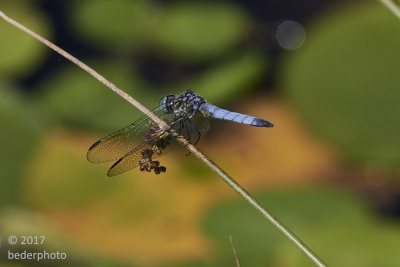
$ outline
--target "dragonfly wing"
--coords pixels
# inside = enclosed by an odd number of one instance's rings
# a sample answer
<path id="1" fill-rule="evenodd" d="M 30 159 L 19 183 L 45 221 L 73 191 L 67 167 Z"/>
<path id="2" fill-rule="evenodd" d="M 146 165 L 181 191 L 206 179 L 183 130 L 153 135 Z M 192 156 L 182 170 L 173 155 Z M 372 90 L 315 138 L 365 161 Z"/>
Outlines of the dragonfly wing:
<path id="1" fill-rule="evenodd" d="M 149 148 L 149 145 L 142 143 L 116 161 L 107 172 L 107 175 L 111 177 L 122 173 L 135 168 L 139 166 L 139 161 L 141 160 L 142 156 L 141 152 Z"/>
<path id="2" fill-rule="evenodd" d="M 142 143 L 127 153 L 119 159 L 112 165 L 107 174 L 109 176 L 114 176 L 130 170 L 136 168 L 141 165 L 140 162 L 144 157 L 142 153 L 149 150 L 152 150 L 151 160 L 159 157 L 177 148 L 181 147 L 180 143 L 171 135 L 164 135 L 161 133 L 154 139 L 156 140 L 153 144 Z M 194 144 L 207 132 L 209 124 L 207 119 L 201 117 L 179 121 L 174 123 L 173 124 L 173 128 L 177 133 L 182 135 L 189 141 Z M 162 147 L 160 150 L 160 142 Z"/>
<path id="3" fill-rule="evenodd" d="M 148 116 L 144 115 L 137 120 L 133 123 L 101 139 L 94 143 L 89 149 L 87 153 L 87 160 L 92 163 L 102 163 L 117 160 L 138 146 L 143 142 L 143 134 L 150 129 L 149 122 L 151 120 Z M 152 111 L 158 116 L 163 119 L 168 119 L 167 114 L 163 113 L 158 107 Z"/>
<path id="4" fill-rule="evenodd" d="M 209 119 L 204 117 L 199 114 L 190 119 L 184 120 L 183 122 L 175 124 L 173 128 L 175 129 L 178 134 L 182 135 L 192 144 L 196 144 L 200 139 L 202 137 L 208 132 L 209 128 Z"/>
<path id="5" fill-rule="evenodd" d="M 156 127 L 150 123 L 151 121 L 147 116 L 143 116 L 131 124 L 99 140 L 90 147 L 87 153 L 87 158 L 89 162 L 96 163 L 100 163 L 117 160 L 111 167 L 108 172 L 108 176 L 114 176 L 135 168 L 142 165 L 141 161 L 148 159 L 152 160 L 169 152 L 180 146 L 177 140 L 171 135 L 167 135 L 162 131 L 158 132 Z M 190 119 L 183 119 L 177 120 L 170 114 L 166 114 L 157 107 L 153 112 L 176 130 L 177 133 L 182 135 L 189 141 L 194 144 L 208 131 L 209 123 L 207 119 L 200 115 Z M 145 157 L 142 153 L 148 151 L 152 151 L 151 157 Z"/>
<path id="6" fill-rule="evenodd" d="M 153 151 L 151 159 L 157 158 L 171 151 L 180 146 L 176 139 L 170 135 L 163 137 L 163 139 L 166 143 L 165 147 L 161 149 L 157 149 L 157 147 L 153 144 L 142 143 L 129 152 L 119 159 L 112 165 L 107 174 L 109 177 L 114 176 L 130 170 L 136 168 L 140 166 L 140 162 L 144 157 L 142 153 L 147 150 L 151 150 Z"/>

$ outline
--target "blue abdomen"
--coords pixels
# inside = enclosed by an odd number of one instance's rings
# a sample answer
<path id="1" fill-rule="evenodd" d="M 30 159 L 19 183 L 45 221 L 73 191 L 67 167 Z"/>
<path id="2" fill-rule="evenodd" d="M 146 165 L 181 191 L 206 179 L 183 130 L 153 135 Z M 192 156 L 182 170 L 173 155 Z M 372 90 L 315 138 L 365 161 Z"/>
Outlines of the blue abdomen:
<path id="1" fill-rule="evenodd" d="M 233 112 L 223 109 L 220 108 L 211 104 L 206 103 L 201 106 L 200 109 L 203 115 L 214 118 L 219 119 L 232 121 L 243 124 L 260 127 L 273 127 L 273 124 L 267 121 L 260 118 L 255 117 L 239 113 Z"/>

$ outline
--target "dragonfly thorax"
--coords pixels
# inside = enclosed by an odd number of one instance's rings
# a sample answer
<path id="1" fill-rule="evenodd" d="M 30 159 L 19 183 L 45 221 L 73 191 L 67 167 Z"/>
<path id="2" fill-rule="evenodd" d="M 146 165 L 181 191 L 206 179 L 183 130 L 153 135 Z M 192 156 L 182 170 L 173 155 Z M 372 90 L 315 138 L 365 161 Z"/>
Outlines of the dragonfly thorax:
<path id="1" fill-rule="evenodd" d="M 202 104 L 206 103 L 205 99 L 199 96 L 193 92 L 189 90 L 178 96 L 173 95 L 169 95 L 161 99 L 160 104 L 160 108 L 164 113 L 169 114 L 174 114 L 176 118 L 183 117 L 181 118 L 193 117 Z"/>

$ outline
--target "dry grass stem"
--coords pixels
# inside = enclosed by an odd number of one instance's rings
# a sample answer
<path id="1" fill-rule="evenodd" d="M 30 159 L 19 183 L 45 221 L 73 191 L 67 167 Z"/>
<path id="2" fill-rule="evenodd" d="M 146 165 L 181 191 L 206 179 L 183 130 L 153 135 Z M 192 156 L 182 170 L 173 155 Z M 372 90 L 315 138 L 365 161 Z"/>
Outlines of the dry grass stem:
<path id="1" fill-rule="evenodd" d="M 232 249 L 234 254 L 235 260 L 237 267 L 240 267 L 240 263 L 236 249 L 233 243 L 232 236 L 233 235 L 229 235 L 229 239 L 231 244 Z"/>
<path id="2" fill-rule="evenodd" d="M 400 19 L 400 9 L 399 4 L 392 0 L 380 0 L 382 3 Z"/>

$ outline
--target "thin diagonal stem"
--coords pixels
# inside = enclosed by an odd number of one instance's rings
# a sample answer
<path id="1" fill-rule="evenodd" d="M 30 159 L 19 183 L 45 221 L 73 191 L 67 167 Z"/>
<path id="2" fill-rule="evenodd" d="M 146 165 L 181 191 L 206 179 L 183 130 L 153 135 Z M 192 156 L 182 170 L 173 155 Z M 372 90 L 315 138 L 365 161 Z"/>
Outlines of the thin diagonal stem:
<path id="1" fill-rule="evenodd" d="M 392 0 L 380 0 L 380 2 L 381 2 L 400 19 L 400 8 L 398 4 L 397 4 Z"/>
<path id="2" fill-rule="evenodd" d="M 189 151 L 193 152 L 196 156 L 202 160 L 214 171 L 232 188 L 252 206 L 256 209 L 282 233 L 297 247 L 318 266 L 326 266 L 311 250 L 285 226 L 267 210 L 243 188 L 225 172 L 220 168 L 211 160 L 197 149 L 194 145 L 190 144 L 183 136 L 177 136 L 177 140 L 187 147 Z M 71 61 L 86 71 L 112 90 L 148 116 L 163 129 L 170 129 L 168 125 L 149 110 L 129 95 L 91 68 L 59 47 L 32 31 L 14 20 L 10 18 L 0 11 L 0 16 L 9 23 L 35 38 L 58 53 Z"/>
<path id="3" fill-rule="evenodd" d="M 233 252 L 235 259 L 235 260 L 237 267 L 240 267 L 240 263 L 237 253 L 236 249 L 233 243 L 232 236 L 233 235 L 229 235 L 229 238 Z"/>

